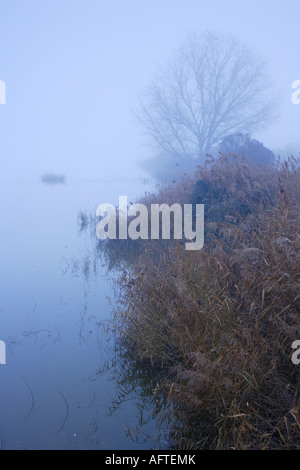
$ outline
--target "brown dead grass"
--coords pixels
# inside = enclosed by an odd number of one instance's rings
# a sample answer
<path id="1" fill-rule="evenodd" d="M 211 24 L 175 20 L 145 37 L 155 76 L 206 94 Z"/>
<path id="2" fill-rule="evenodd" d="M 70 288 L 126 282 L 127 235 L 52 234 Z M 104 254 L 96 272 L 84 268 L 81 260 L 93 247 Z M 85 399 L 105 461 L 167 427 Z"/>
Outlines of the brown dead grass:
<path id="1" fill-rule="evenodd" d="M 151 367 L 165 367 L 166 377 L 155 393 L 164 396 L 166 404 L 164 418 L 170 427 L 173 447 L 184 449 L 300 449 L 300 405 L 299 401 L 300 367 L 291 362 L 291 343 L 300 337 L 300 164 L 294 159 L 263 169 L 252 167 L 248 162 L 222 156 L 218 161 L 211 159 L 206 167 L 198 169 L 193 180 L 188 180 L 162 188 L 154 195 L 149 195 L 140 202 L 146 203 L 205 203 L 205 247 L 197 252 L 186 252 L 183 245 L 175 242 L 165 245 L 149 241 L 144 242 L 144 248 L 137 260 L 127 268 L 119 279 L 120 305 L 115 317 L 119 336 L 140 362 Z"/>

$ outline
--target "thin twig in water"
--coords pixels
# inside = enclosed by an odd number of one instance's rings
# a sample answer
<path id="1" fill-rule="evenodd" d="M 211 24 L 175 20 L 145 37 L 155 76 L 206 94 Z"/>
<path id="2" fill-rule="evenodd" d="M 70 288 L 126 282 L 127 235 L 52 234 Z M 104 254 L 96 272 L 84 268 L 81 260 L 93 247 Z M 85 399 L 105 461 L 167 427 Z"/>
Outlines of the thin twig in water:
<path id="1" fill-rule="evenodd" d="M 65 403 L 66 407 L 66 414 L 62 424 L 59 429 L 58 428 L 57 434 L 63 429 L 66 423 L 68 417 L 69 411 L 69 409 L 67 401 L 63 393 L 58 389 L 57 389 L 59 394 L 61 395 Z"/>
<path id="2" fill-rule="evenodd" d="M 35 403 L 34 396 L 32 390 L 29 385 L 25 378 L 22 375 L 22 379 L 26 385 L 31 395 L 32 401 L 31 407 L 25 418 L 23 422 L 24 425 L 25 423 L 29 417 L 34 407 Z"/>

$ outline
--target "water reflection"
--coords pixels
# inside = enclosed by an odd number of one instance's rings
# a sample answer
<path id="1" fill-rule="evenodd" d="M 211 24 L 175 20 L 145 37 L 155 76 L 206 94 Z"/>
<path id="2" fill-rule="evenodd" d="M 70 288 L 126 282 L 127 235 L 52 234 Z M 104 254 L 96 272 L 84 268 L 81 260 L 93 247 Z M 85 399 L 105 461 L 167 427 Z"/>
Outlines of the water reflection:
<path id="1" fill-rule="evenodd" d="M 107 359 L 103 363 L 102 368 L 98 369 L 89 379 L 93 383 L 105 374 L 109 374 L 111 380 L 115 385 L 115 390 L 109 405 L 109 415 L 111 416 L 120 411 L 125 404 L 131 403 L 135 418 L 135 424 L 132 419 L 125 426 L 126 435 L 137 445 L 147 445 L 151 448 L 167 449 L 170 441 L 167 426 L 163 425 L 162 418 L 165 414 L 166 403 L 162 396 L 155 393 L 166 373 L 165 369 L 151 367 L 140 362 L 126 347 L 119 335 L 112 315 L 111 319 L 105 323 L 101 322 L 97 324 L 105 333 L 108 342 Z M 91 214 L 79 212 L 78 218 L 79 232 L 89 234 L 93 247 L 92 258 L 88 256 L 82 258 L 81 263 L 74 259 L 70 268 L 73 273 L 79 270 L 81 265 L 86 284 L 88 285 L 92 266 L 94 267 L 93 274 L 97 276 L 97 265 L 107 270 L 105 275 L 110 275 L 114 286 L 118 289 L 118 279 L 120 272 L 122 272 L 144 252 L 145 245 L 136 240 L 99 240 L 96 236 L 96 218 Z M 111 302 L 111 309 L 113 313 L 116 307 Z M 103 350 L 102 343 L 99 349 Z"/>
<path id="2" fill-rule="evenodd" d="M 152 449 L 157 448 L 162 449 L 168 447 L 167 430 L 165 427 L 159 425 L 159 418 L 162 414 L 164 403 L 155 393 L 157 386 L 158 388 L 164 373 L 161 369 L 145 368 L 130 355 L 120 349 L 118 355 L 119 361 L 109 368 L 116 385 L 116 391 L 111 401 L 110 410 L 111 416 L 122 407 L 124 403 L 130 401 L 134 403 L 135 409 L 136 423 L 129 422 L 126 426 L 126 435 L 138 444 L 144 443 L 148 443 Z M 156 427 L 147 432 L 147 425 L 152 424 L 156 422 Z"/>
<path id="3" fill-rule="evenodd" d="M 116 262 L 126 258 L 126 263 L 138 254 L 132 246 L 130 251 L 122 248 L 117 251 L 116 257 L 111 250 L 111 264 L 107 265 L 107 258 L 102 256 L 105 252 L 99 246 L 99 241 L 95 239 L 95 221 L 91 215 L 84 229 L 80 226 L 80 232 L 89 228 L 92 241 L 96 244 L 90 253 L 85 253 L 80 260 L 75 258 L 65 262 L 72 276 L 81 276 L 83 281 L 83 297 L 84 301 L 80 310 L 80 327 L 78 335 L 81 341 L 87 342 L 94 333 L 98 346 L 99 354 L 106 353 L 101 364 L 87 379 L 89 384 L 93 384 L 107 375 L 114 386 L 114 391 L 108 405 L 108 416 L 112 417 L 123 411 L 124 405 L 129 406 L 133 413 L 132 416 L 127 417 L 128 421 L 123 423 L 125 434 L 135 445 L 162 449 L 168 446 L 166 429 L 158 425 L 158 419 L 161 414 L 163 405 L 162 400 L 155 395 L 155 390 L 159 385 L 165 373 L 161 368 L 154 369 L 141 365 L 124 346 L 116 334 L 114 321 L 113 317 L 105 321 L 99 320 L 96 316 L 89 314 L 89 299 L 90 285 L 102 271 L 104 266 L 106 270 L 106 276 L 110 273 L 113 285 L 117 278 L 115 269 L 121 265 Z M 92 395 L 90 403 L 84 406 L 78 404 L 78 408 L 97 408 L 95 389 L 91 388 Z M 98 422 L 95 416 L 93 421 L 94 433 L 98 426 Z M 107 296 L 112 311 L 115 309 L 111 298 Z M 78 219 L 80 224 L 81 217 Z"/>
<path id="4" fill-rule="evenodd" d="M 85 231 L 78 222 L 77 217 L 84 195 L 86 207 L 91 207 L 99 202 L 99 185 L 90 183 L 70 183 L 49 188 L 39 183 L 23 182 L 14 186 L 2 186 L 6 205 L 0 208 L 5 221 L 5 229 L 0 249 L 2 262 L 0 303 L 1 315 L 0 333 L 6 344 L 7 352 L 7 365 L 0 367 L 0 449 L 123 449 L 148 448 L 153 445 L 153 437 L 157 434 L 156 411 L 157 404 L 151 393 L 156 381 L 152 376 L 143 375 L 125 356 L 119 354 L 114 343 L 113 326 L 110 320 L 114 299 L 113 278 L 103 266 L 99 253 L 91 236 L 93 229 L 91 223 L 86 224 Z M 18 225 L 22 230 L 16 231 L 15 210 L 17 200 L 22 202 L 23 209 L 18 215 Z M 164 446 L 162 439 L 154 445 Z"/>

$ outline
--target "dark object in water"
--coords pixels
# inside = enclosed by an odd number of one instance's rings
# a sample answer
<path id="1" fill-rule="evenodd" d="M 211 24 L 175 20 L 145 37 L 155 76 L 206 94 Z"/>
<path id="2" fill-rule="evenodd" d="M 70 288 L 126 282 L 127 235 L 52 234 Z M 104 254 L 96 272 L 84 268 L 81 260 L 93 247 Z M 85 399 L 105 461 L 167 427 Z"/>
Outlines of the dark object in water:
<path id="1" fill-rule="evenodd" d="M 61 175 L 53 173 L 45 173 L 41 178 L 42 182 L 46 184 L 65 184 L 66 180 L 64 175 Z"/>

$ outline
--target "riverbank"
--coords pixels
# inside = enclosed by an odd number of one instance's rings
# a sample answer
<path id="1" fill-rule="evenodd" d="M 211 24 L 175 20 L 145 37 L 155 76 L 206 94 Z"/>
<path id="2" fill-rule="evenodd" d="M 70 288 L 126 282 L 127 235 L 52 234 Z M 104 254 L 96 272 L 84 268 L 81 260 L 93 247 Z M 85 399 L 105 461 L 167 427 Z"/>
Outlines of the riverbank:
<path id="1" fill-rule="evenodd" d="M 159 189 L 155 193 L 146 195 L 139 201 L 147 206 L 153 203 L 205 204 L 205 243 L 202 250 L 187 253 L 179 241 L 166 242 L 151 240 L 139 241 L 138 257 L 123 266 L 118 280 L 119 300 L 114 319 L 118 340 L 134 358 L 146 367 L 161 368 L 165 371 L 164 378 L 153 393 L 164 400 L 165 406 L 160 419 L 168 423 L 172 447 L 180 449 L 300 449 L 299 385 L 300 368 L 291 362 L 292 342 L 300 337 L 300 218 L 299 214 L 300 174 L 299 161 L 293 159 L 265 168 L 251 166 L 249 162 L 223 156 L 218 160 L 212 160 L 204 168 L 198 168 L 194 176 Z M 107 243 L 104 250 L 111 262 L 112 252 Z"/>

